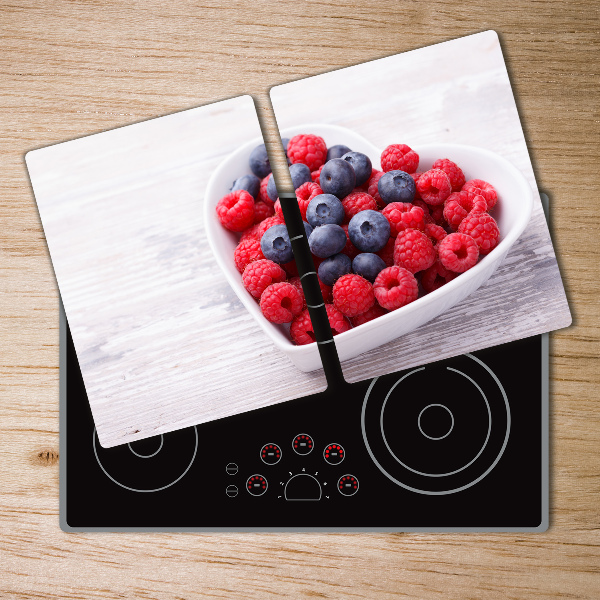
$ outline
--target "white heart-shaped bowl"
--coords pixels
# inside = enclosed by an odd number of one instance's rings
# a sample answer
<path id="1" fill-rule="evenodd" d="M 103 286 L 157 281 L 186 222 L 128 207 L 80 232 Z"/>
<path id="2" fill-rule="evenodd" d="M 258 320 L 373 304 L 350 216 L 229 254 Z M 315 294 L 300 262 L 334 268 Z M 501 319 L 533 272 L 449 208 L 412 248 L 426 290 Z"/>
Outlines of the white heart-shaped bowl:
<path id="1" fill-rule="evenodd" d="M 509 250 L 524 230 L 531 217 L 533 202 L 532 189 L 525 177 L 506 159 L 490 151 L 476 147 L 451 144 L 431 144 L 413 147 L 420 157 L 419 171 L 426 171 L 438 158 L 449 158 L 460 166 L 468 180 L 475 178 L 490 182 L 497 189 L 499 200 L 492 212 L 500 229 L 501 241 L 491 253 L 481 259 L 475 266 L 440 288 L 399 309 L 336 336 L 335 341 L 340 361 L 348 360 L 399 337 L 413 330 L 436 317 L 471 294 L 491 276 L 504 259 Z M 235 179 L 250 172 L 248 160 L 252 149 L 264 141 L 258 138 L 239 148 L 220 164 L 210 178 L 205 195 L 204 214 L 208 240 L 217 261 L 237 296 L 277 347 L 286 354 L 299 369 L 308 372 L 322 367 L 316 343 L 303 346 L 294 346 L 289 335 L 289 326 L 274 325 L 264 318 L 258 304 L 243 286 L 241 276 L 234 265 L 233 254 L 239 236 L 226 230 L 219 222 L 215 209 L 218 202 L 227 192 Z M 310 124 L 281 130 L 281 136 L 289 138 L 302 133 L 311 133 L 323 137 L 328 146 L 343 144 L 370 157 L 375 168 L 380 168 L 379 160 L 381 150 L 353 131 L 337 126 L 318 124 Z"/>

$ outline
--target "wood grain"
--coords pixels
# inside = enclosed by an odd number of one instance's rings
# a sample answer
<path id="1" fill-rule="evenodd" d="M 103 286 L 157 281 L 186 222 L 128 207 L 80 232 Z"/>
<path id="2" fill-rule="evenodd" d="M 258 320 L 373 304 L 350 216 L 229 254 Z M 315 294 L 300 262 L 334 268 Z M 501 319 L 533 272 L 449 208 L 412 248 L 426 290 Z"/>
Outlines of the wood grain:
<path id="1" fill-rule="evenodd" d="M 599 508 L 600 479 L 598 393 L 599 310 L 597 197 L 600 193 L 598 170 L 599 17 L 597 4 L 592 1 L 431 3 L 379 1 L 238 2 L 228 7 L 213 0 L 164 4 L 156 1 L 18 1 L 0 2 L 2 30 L 0 120 L 3 126 L 0 136 L 0 282 L 0 596 L 8 598 L 277 598 L 282 597 L 464 599 L 597 598 L 600 585 Z M 58 465 L 39 459 L 39 453 L 58 450 L 58 296 L 23 158 L 27 150 L 244 93 L 253 94 L 261 110 L 262 125 L 274 143 L 274 119 L 267 117 L 269 87 L 283 82 L 492 28 L 499 31 L 539 188 L 550 191 L 553 210 L 551 231 L 574 319 L 573 326 L 552 336 L 551 429 L 552 457 L 551 529 L 545 534 L 515 535 L 270 535 L 64 534 L 58 528 Z"/>

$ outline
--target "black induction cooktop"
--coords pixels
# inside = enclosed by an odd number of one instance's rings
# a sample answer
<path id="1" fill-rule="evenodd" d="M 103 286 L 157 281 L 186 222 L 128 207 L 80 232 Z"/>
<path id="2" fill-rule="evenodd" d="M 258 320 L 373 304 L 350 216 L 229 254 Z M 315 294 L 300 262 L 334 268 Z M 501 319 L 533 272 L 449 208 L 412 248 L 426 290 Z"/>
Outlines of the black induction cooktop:
<path id="1" fill-rule="evenodd" d="M 524 531 L 544 531 L 548 525 L 548 336 L 539 336 L 380 377 L 308 397 L 110 449 L 103 449 L 98 441 L 72 341 L 63 312 L 61 334 L 61 527 L 67 531 L 118 530 L 267 530 Z"/>

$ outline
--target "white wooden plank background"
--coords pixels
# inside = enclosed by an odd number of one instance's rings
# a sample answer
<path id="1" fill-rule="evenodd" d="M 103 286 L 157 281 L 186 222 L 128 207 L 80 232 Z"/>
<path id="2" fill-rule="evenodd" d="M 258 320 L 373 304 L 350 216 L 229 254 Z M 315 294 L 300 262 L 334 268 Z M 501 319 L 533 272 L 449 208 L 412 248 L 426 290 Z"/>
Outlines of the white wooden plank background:
<path id="1" fill-rule="evenodd" d="M 409 334 L 343 363 L 344 377 L 352 382 L 568 326 L 571 318 L 550 237 L 539 199 L 534 174 L 497 35 L 490 31 L 271 88 L 270 97 L 280 129 L 307 123 L 323 123 L 339 125 L 352 129 L 382 149 L 391 143 L 421 144 L 447 142 L 468 144 L 486 148 L 503 155 L 525 174 L 535 192 L 534 212 L 528 228 L 509 252 L 505 261 L 488 282 L 460 304 Z"/>
<path id="2" fill-rule="evenodd" d="M 27 160 L 50 252 L 99 436 L 102 445 L 109 447 L 322 391 L 327 385 L 322 371 L 306 374 L 297 369 L 267 338 L 233 292 L 217 264 L 207 241 L 203 220 L 204 189 L 213 170 L 230 153 L 245 142 L 262 135 L 251 96 L 244 96 L 42 149 L 29 154 Z"/>

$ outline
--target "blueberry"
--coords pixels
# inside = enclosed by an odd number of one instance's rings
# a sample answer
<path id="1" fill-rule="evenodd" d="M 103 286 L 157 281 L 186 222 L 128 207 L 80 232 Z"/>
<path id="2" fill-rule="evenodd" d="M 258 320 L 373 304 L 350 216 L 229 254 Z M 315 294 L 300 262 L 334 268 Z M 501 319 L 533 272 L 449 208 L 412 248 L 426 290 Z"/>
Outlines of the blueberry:
<path id="1" fill-rule="evenodd" d="M 353 168 L 351 164 L 340 158 L 336 158 L 327 162 L 323 167 L 320 177 L 320 186 L 324 193 L 336 195 L 340 199 L 347 195 L 354 189 L 356 181 L 356 176 Z"/>
<path id="2" fill-rule="evenodd" d="M 266 149 L 265 144 L 261 144 L 252 150 L 250 155 L 249 164 L 252 171 L 256 176 L 262 179 L 272 172 L 269 159 Z"/>
<path id="3" fill-rule="evenodd" d="M 327 258 L 338 253 L 345 247 L 347 240 L 345 232 L 339 225 L 333 224 L 325 224 L 314 229 L 309 238 L 309 245 L 311 252 L 320 258 Z"/>
<path id="4" fill-rule="evenodd" d="M 370 158 L 365 154 L 358 152 L 348 152 L 341 157 L 341 158 L 352 165 L 355 172 L 356 178 L 355 186 L 357 187 L 362 185 L 370 178 L 372 171 L 372 164 Z"/>
<path id="5" fill-rule="evenodd" d="M 273 176 L 271 176 L 268 181 L 267 186 L 267 194 L 270 199 L 274 202 L 277 200 L 279 195 L 276 187 L 275 180 Z"/>
<path id="6" fill-rule="evenodd" d="M 345 154 L 352 151 L 351 149 L 344 145 L 338 144 L 340 145 L 335 145 L 329 148 L 327 152 L 327 158 L 326 162 L 335 158 L 341 158 Z"/>
<path id="7" fill-rule="evenodd" d="M 360 253 L 352 260 L 352 269 L 353 273 L 358 274 L 372 283 L 374 282 L 379 272 L 386 268 L 386 263 L 377 254 L 371 253 Z"/>
<path id="8" fill-rule="evenodd" d="M 340 200 L 335 196 L 331 194 L 320 194 L 311 200 L 306 211 L 306 216 L 309 223 L 314 227 L 326 224 L 341 224 L 344 218 L 344 209 Z"/>
<path id="9" fill-rule="evenodd" d="M 325 285 L 332 286 L 342 276 L 351 272 L 351 260 L 346 254 L 336 254 L 320 262 L 318 269 L 318 276 Z"/>
<path id="10" fill-rule="evenodd" d="M 291 138 L 282 138 L 282 143 L 286 156 L 288 164 L 289 166 L 291 163 L 291 162 L 287 154 L 287 150 L 290 139 Z"/>
<path id="11" fill-rule="evenodd" d="M 416 191 L 415 183 L 411 175 L 403 171 L 397 170 L 386 172 L 379 180 L 378 185 L 378 192 L 383 201 L 387 204 L 394 202 L 403 202 L 410 203 L 413 201 Z"/>
<path id="12" fill-rule="evenodd" d="M 348 233 L 350 240 L 355 247 L 363 252 L 373 253 L 382 249 L 387 242 L 390 236 L 390 224 L 383 214 L 374 210 L 365 210 L 356 214 L 350 221 L 348 228 Z"/>
<path id="13" fill-rule="evenodd" d="M 306 237 L 308 241 L 308 239 L 313 231 L 313 227 L 308 223 L 304 221 L 303 222 Z"/>
<path id="14" fill-rule="evenodd" d="M 294 188 L 295 191 L 299 187 L 304 183 L 308 182 L 312 182 L 311 172 L 308 166 L 302 163 L 296 163 L 289 166 L 289 170 Z"/>
<path id="15" fill-rule="evenodd" d="M 234 191 L 243 189 L 247 191 L 256 199 L 258 195 L 260 188 L 260 179 L 252 174 L 247 174 L 235 180 L 232 187 L 230 191 Z"/>
<path id="16" fill-rule="evenodd" d="M 266 258 L 279 264 L 283 264 L 289 262 L 293 259 L 293 252 L 287 229 L 285 225 L 281 224 L 270 227 L 263 235 L 260 243 L 263 254 Z"/>

